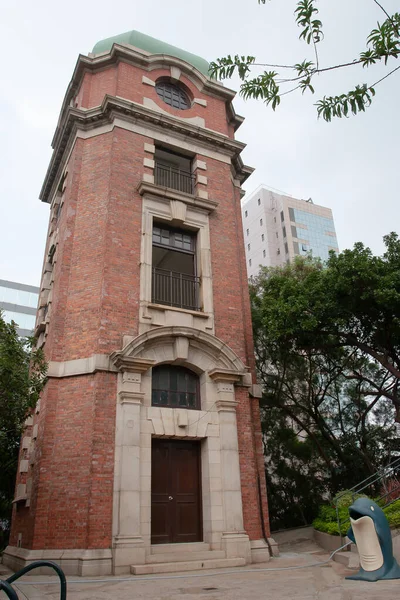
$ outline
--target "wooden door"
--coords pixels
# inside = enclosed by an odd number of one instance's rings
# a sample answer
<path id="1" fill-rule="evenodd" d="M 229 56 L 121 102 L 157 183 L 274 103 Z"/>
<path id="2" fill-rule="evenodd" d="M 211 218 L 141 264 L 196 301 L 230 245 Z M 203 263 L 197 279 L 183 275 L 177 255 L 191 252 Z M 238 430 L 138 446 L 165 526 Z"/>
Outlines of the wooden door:
<path id="1" fill-rule="evenodd" d="M 152 482 L 151 505 L 151 544 L 196 542 L 202 540 L 201 505 L 200 464 L 200 443 L 191 441 L 178 441 L 153 439 L 152 446 Z"/>

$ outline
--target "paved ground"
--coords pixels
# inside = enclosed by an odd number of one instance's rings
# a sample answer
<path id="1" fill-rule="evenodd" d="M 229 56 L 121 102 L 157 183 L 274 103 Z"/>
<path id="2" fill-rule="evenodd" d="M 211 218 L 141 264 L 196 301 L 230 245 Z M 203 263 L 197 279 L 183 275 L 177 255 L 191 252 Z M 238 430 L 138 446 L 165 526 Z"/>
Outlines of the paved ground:
<path id="1" fill-rule="evenodd" d="M 238 600 L 398 600 L 400 593 L 400 580 L 372 583 L 355 582 L 345 580 L 345 576 L 353 572 L 339 564 L 331 562 L 325 565 L 312 566 L 316 563 L 326 560 L 329 556 L 309 541 L 304 541 L 298 544 L 284 545 L 281 556 L 265 564 L 234 569 L 228 572 L 224 570 L 204 571 L 181 575 L 172 574 L 147 577 L 127 577 L 125 581 L 119 581 L 117 577 L 108 581 L 100 580 L 106 578 L 92 578 L 88 584 L 74 577 L 69 577 L 67 600 Z M 36 576 L 25 576 L 24 581 L 32 584 L 18 585 L 18 592 L 21 600 L 59 600 L 59 593 L 52 577 Z M 305 567 L 291 570 L 287 567 Z M 0 592 L 0 599 L 7 597 Z M 47 581 L 43 586 L 40 582 Z"/>

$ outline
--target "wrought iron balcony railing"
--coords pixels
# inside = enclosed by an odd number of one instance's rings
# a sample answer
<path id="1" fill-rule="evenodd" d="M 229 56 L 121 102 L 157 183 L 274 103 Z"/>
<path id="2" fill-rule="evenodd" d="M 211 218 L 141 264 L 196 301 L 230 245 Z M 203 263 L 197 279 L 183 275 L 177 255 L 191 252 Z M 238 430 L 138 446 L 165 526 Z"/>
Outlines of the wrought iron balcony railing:
<path id="1" fill-rule="evenodd" d="M 158 268 L 153 268 L 152 277 L 152 302 L 192 310 L 200 310 L 199 305 L 199 291 L 200 281 L 199 277 Z"/>
<path id="2" fill-rule="evenodd" d="M 155 183 L 160 186 L 167 187 L 189 194 L 194 194 L 194 178 L 191 173 L 180 169 L 170 165 L 158 163 L 156 161 L 155 168 Z"/>

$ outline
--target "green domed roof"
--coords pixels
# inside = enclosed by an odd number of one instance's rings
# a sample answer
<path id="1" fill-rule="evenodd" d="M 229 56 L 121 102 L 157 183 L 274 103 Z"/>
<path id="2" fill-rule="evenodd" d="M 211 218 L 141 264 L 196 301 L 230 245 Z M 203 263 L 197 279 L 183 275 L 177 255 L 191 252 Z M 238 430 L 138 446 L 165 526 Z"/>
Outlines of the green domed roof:
<path id="1" fill-rule="evenodd" d="M 92 51 L 93 54 L 97 54 L 110 51 L 114 43 L 121 44 L 129 44 L 152 54 L 165 54 L 179 58 L 187 62 L 195 67 L 206 76 L 208 76 L 209 64 L 206 60 L 198 56 L 157 39 L 141 33 L 137 31 L 133 30 L 131 31 L 107 38 L 96 43 Z"/>

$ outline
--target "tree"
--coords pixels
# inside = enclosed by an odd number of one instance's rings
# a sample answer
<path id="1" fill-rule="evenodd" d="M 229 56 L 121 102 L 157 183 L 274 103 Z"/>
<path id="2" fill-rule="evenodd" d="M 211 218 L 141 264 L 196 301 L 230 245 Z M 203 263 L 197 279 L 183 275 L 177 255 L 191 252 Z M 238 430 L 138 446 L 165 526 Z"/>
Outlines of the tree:
<path id="1" fill-rule="evenodd" d="M 300 38 L 313 47 L 314 55 L 313 61 L 307 58 L 292 65 L 259 63 L 254 56 L 229 55 L 212 62 L 210 66 L 210 75 L 222 79 L 230 79 L 236 72 L 241 80 L 240 93 L 245 99 L 261 99 L 275 110 L 280 103 L 282 96 L 297 91 L 314 93 L 313 81 L 316 76 L 333 70 L 353 67 L 357 64 L 367 68 L 382 62 L 386 65 L 393 59 L 397 59 L 400 54 L 400 12 L 390 15 L 378 0 L 372 0 L 386 16 L 382 23 L 377 22 L 377 27 L 371 30 L 366 39 L 366 48 L 355 58 L 347 62 L 324 67 L 320 65 L 318 49 L 324 38 L 322 21 L 318 18 L 317 0 L 297 0 L 295 12 L 295 21 L 301 29 Z M 334 116 L 340 118 L 363 111 L 371 104 L 377 86 L 385 79 L 400 69 L 399 65 L 372 84 L 358 84 L 351 91 L 333 96 L 325 96 L 316 103 L 318 116 L 330 122 Z M 281 86 L 289 85 L 289 89 L 281 92 Z M 266 4 L 266 0 L 258 0 L 259 4 Z M 254 76 L 254 70 L 261 70 Z M 274 70 L 262 70 L 269 67 Z"/>
<path id="2" fill-rule="evenodd" d="M 252 296 L 257 307 L 258 326 L 262 327 L 267 341 L 279 348 L 280 353 L 288 357 L 299 352 L 321 352 L 331 360 L 335 360 L 339 353 L 343 353 L 347 360 L 351 360 L 351 372 L 346 375 L 348 380 L 362 387 L 362 394 L 366 397 L 385 398 L 393 403 L 396 413 L 396 421 L 400 422 L 400 241 L 396 233 L 384 237 L 386 252 L 381 256 L 374 256 L 371 250 L 358 242 L 352 250 L 346 250 L 337 255 L 332 251 L 326 265 L 312 259 L 300 260 L 275 271 L 264 271 L 258 284 L 257 294 Z M 371 377 L 372 367 L 375 371 Z"/>
<path id="3" fill-rule="evenodd" d="M 250 287 L 257 368 L 263 391 L 261 407 L 266 474 L 269 486 L 271 519 L 274 528 L 288 527 L 310 523 L 316 515 L 318 505 L 342 489 L 351 487 L 390 462 L 398 439 L 394 419 L 393 403 L 387 401 L 387 389 L 391 393 L 393 376 L 375 359 L 358 347 L 339 344 L 320 344 L 319 323 L 315 325 L 317 335 L 312 339 L 309 327 L 307 344 L 299 344 L 298 334 L 304 332 L 296 326 L 305 305 L 307 313 L 313 310 L 309 302 L 319 285 L 323 285 L 321 278 L 329 272 L 329 265 L 324 267 L 320 262 L 307 258 L 281 268 L 264 269 Z M 315 294 L 317 307 L 326 302 L 333 318 L 333 302 L 329 293 L 324 296 Z M 296 509 L 288 512 L 286 508 L 290 504 Z"/>
<path id="4" fill-rule="evenodd" d="M 20 439 L 25 420 L 31 410 L 36 404 L 40 393 L 43 388 L 47 369 L 42 350 L 34 349 L 34 339 L 19 338 L 14 321 L 10 324 L 5 322 L 0 311 L 0 455 L 1 459 L 0 480 L 0 533 L 9 522 L 11 511 L 11 503 L 14 495 L 15 477 L 17 468 Z"/>

